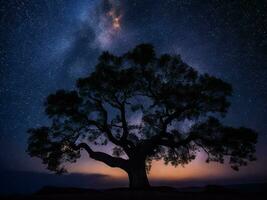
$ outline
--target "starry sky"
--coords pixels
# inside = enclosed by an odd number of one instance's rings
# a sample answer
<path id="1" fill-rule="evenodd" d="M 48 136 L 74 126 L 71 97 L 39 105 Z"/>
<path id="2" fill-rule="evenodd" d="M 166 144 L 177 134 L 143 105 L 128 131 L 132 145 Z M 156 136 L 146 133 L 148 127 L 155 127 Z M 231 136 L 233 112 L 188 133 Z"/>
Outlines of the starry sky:
<path id="1" fill-rule="evenodd" d="M 259 142 L 257 146 L 257 153 L 258 161 L 236 173 L 228 167 L 215 164 L 206 165 L 202 155 L 195 161 L 184 168 L 165 167 L 161 162 L 155 163 L 149 175 L 150 179 L 183 180 L 192 179 L 205 180 L 213 177 L 217 179 L 228 178 L 233 178 L 237 181 L 267 181 L 267 173 L 265 169 L 267 162 L 266 154 L 267 150 L 267 12 L 267 0 L 250 0 L 206 0 L 202 1 L 196 0 L 35 0 L 5 0 L 0 2 L 0 156 L 0 171 L 14 171 L 47 172 L 39 159 L 30 158 L 25 152 L 27 144 L 27 129 L 48 123 L 47 119 L 44 114 L 43 103 L 46 96 L 58 89 L 69 89 L 73 87 L 77 78 L 88 74 L 92 71 L 98 56 L 105 49 L 117 54 L 123 53 L 138 44 L 144 42 L 153 43 L 158 53 L 180 54 L 187 63 L 201 72 L 206 72 L 221 78 L 233 85 L 234 92 L 231 109 L 223 122 L 235 126 L 245 126 L 256 130 L 259 134 Z M 124 179 L 125 175 L 122 171 L 110 168 L 102 164 L 89 159 L 85 155 L 79 163 L 69 166 L 69 170 L 74 173 L 99 174 L 111 176 Z"/>

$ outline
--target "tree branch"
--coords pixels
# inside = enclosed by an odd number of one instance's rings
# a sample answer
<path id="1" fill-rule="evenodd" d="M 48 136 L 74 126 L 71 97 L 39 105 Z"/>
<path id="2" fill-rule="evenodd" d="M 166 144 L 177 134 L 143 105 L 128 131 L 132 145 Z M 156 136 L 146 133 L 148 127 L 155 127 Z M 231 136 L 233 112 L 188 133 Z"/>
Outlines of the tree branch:
<path id="1" fill-rule="evenodd" d="M 125 141 L 127 138 L 129 134 L 128 125 L 126 120 L 125 105 L 123 104 L 120 109 L 121 115 L 121 119 L 123 131 L 123 136 L 122 134 L 121 140 Z"/>
<path id="2" fill-rule="evenodd" d="M 128 161 L 124 159 L 120 158 L 113 157 L 107 154 L 106 153 L 93 151 L 86 143 L 80 143 L 80 144 L 75 146 L 74 149 L 77 150 L 81 149 L 81 148 L 86 150 L 91 158 L 105 163 L 106 164 L 111 167 L 118 167 L 126 170 L 128 167 Z"/>
<path id="3" fill-rule="evenodd" d="M 104 118 L 104 123 L 105 124 L 101 125 L 95 121 L 94 123 L 96 124 L 99 129 L 105 133 L 110 141 L 116 145 L 122 147 L 127 155 L 130 156 L 131 152 L 130 147 L 133 147 L 133 144 L 129 141 L 127 140 L 127 136 L 125 139 L 121 139 L 119 140 L 114 137 L 110 128 L 110 126 L 108 123 L 108 114 L 106 109 L 105 109 L 101 100 L 93 98 L 90 98 L 94 100 L 102 113 Z M 125 117 L 125 109 L 124 112 L 124 117 L 125 123 L 123 123 L 123 129 L 125 130 L 126 127 L 127 131 L 128 131 L 127 123 Z M 129 133 L 125 134 L 128 135 L 128 134 Z"/>

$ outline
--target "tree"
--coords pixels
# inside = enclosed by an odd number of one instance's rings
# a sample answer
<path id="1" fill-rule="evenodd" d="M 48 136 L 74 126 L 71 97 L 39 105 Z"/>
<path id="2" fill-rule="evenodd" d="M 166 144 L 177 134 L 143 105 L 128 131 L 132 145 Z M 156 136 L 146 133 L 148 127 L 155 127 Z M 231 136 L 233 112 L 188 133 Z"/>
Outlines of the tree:
<path id="1" fill-rule="evenodd" d="M 252 130 L 244 127 L 236 128 L 223 125 L 219 119 L 225 116 L 230 105 L 229 98 L 232 93 L 231 85 L 215 77 L 205 74 L 201 74 L 183 62 L 180 56 L 165 54 L 157 57 L 151 44 L 142 44 L 137 46 L 131 51 L 121 56 L 116 56 L 108 52 L 103 52 L 93 72 L 86 77 L 77 80 L 76 89 L 71 91 L 61 90 L 48 96 L 45 102 L 45 112 L 51 120 L 51 125 L 29 130 L 28 152 L 31 156 L 40 157 L 48 169 L 60 173 L 65 172 L 64 163 L 69 162 L 75 162 L 80 156 L 81 149 L 87 151 L 90 157 L 96 160 L 101 161 L 111 167 L 117 167 L 127 172 L 129 178 L 130 188 L 145 188 L 149 187 L 147 172 L 150 168 L 152 160 L 163 159 L 166 164 L 176 165 L 184 165 L 195 159 L 197 153 L 201 150 L 207 154 L 207 162 L 212 161 L 223 163 L 226 158 L 233 169 L 238 170 L 240 166 L 246 165 L 250 161 L 255 160 L 255 145 L 257 141 L 257 134 Z M 109 144 L 107 148 L 113 148 L 113 155 L 93 150 L 95 146 Z M 190 122 L 190 126 L 184 127 L 185 122 Z"/>

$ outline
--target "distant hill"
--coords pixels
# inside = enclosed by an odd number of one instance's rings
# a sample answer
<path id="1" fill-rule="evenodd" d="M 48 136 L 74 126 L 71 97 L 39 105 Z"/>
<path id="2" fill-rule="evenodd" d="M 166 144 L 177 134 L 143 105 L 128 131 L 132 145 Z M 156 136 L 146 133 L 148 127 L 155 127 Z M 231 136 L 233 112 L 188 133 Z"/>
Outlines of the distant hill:
<path id="1" fill-rule="evenodd" d="M 267 192 L 267 183 L 254 183 L 256 184 L 250 183 L 252 184 L 245 184 L 227 185 L 223 186 L 217 185 L 209 185 L 202 187 L 193 187 L 177 188 L 165 186 L 162 186 L 152 187 L 148 190 L 144 190 L 142 191 L 157 192 L 161 192 L 166 193 L 164 192 L 187 193 L 263 193 Z M 79 188 L 75 188 L 69 187 L 71 188 L 57 187 L 48 186 L 44 187 L 40 190 L 35 193 L 35 194 L 40 195 L 63 194 L 94 194 L 115 192 L 129 192 L 133 191 L 128 188 L 121 188 L 99 189 L 91 189 Z"/>
<path id="2" fill-rule="evenodd" d="M 242 184 L 224 185 L 209 185 L 202 187 L 189 187 L 179 188 L 177 189 L 181 192 L 221 192 L 242 192 L 246 193 L 247 192 L 251 193 L 256 192 L 267 192 L 267 182 L 265 183 L 258 183 Z"/>
<path id="3" fill-rule="evenodd" d="M 267 195 L 266 191 L 267 187 L 267 183 L 263 183 L 261 184 L 255 184 L 235 185 L 221 186 L 211 185 L 203 187 L 198 187 L 176 188 L 161 186 L 163 187 L 154 187 L 149 190 L 137 190 L 133 191 L 126 188 L 115 188 L 98 190 L 94 189 L 74 188 L 55 187 L 47 186 L 32 195 L 18 196 L 2 196 L 1 199 L 18 200 L 26 199 L 33 200 L 48 200 L 52 199 L 59 200 L 101 200 L 122 199 L 129 200 L 127 199 L 138 200 L 148 199 L 157 200 L 195 200 L 193 199 L 202 200 L 261 200 L 266 199 Z"/>
<path id="4" fill-rule="evenodd" d="M 96 174 L 71 174 L 60 176 L 46 173 L 15 171 L 0 171 L 0 195 L 26 195 L 35 193 L 37 195 L 51 194 L 86 195 L 100 195 L 108 193 L 114 194 L 117 193 L 123 193 L 127 194 L 129 191 L 127 187 L 128 183 L 128 180 L 118 180 L 106 175 Z M 194 181 L 182 182 L 177 181 L 151 180 L 151 185 L 160 186 L 162 187 L 154 187 L 151 192 L 170 193 L 176 192 L 183 193 L 197 192 L 214 193 L 228 193 L 233 191 L 238 192 L 253 192 L 258 193 L 267 191 L 266 183 L 240 184 L 230 184 L 224 181 L 206 181 L 198 182 Z M 184 186 L 199 186 L 201 187 L 186 187 Z M 98 188 L 96 189 L 84 189 L 86 188 Z M 261 180 L 266 180 L 263 176 Z M 173 187 L 166 187 L 163 185 L 171 186 Z M 215 182 L 218 185 L 214 185 Z M 208 185 L 205 187 L 202 185 Z"/>

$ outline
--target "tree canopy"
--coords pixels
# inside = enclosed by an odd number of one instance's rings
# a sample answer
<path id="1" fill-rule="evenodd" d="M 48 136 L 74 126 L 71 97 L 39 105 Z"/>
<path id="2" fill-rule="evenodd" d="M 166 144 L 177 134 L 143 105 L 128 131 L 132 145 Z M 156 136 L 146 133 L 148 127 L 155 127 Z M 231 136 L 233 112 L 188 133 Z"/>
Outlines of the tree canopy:
<path id="1" fill-rule="evenodd" d="M 41 158 L 48 169 L 60 173 L 65 171 L 64 163 L 76 161 L 80 156 L 81 149 L 85 149 L 91 158 L 101 161 L 112 167 L 120 167 L 129 174 L 130 186 L 135 187 L 148 185 L 147 181 L 140 183 L 140 179 L 146 179 L 146 175 L 141 168 L 149 170 L 151 161 L 162 159 L 167 163 L 175 166 L 187 164 L 194 159 L 199 151 L 207 153 L 207 162 L 212 161 L 223 163 L 225 158 L 235 170 L 251 161 L 255 160 L 255 145 L 257 141 L 257 133 L 248 128 L 242 127 L 236 128 L 224 125 L 220 121 L 226 114 L 230 105 L 229 98 L 232 94 L 232 89 L 231 85 L 216 77 L 206 74 L 199 73 L 183 61 L 179 55 L 173 55 L 165 54 L 157 56 L 152 45 L 148 44 L 140 44 L 130 51 L 120 56 L 114 55 L 108 52 L 103 52 L 99 59 L 94 71 L 87 76 L 78 79 L 74 90 L 59 90 L 48 96 L 44 104 L 46 114 L 51 120 L 51 125 L 30 129 L 28 151 L 30 155 Z M 106 145 L 113 150 L 113 155 L 93 150 L 96 145 Z"/>

